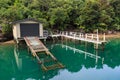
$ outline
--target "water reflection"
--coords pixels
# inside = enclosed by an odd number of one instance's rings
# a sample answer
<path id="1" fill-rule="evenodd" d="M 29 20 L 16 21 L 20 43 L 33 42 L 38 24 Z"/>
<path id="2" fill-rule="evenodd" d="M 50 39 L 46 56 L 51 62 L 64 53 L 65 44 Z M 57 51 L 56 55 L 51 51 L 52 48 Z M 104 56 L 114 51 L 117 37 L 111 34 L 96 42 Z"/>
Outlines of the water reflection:
<path id="1" fill-rule="evenodd" d="M 120 39 L 116 39 L 118 40 L 114 39 L 110 41 L 106 46 L 105 52 L 102 54 L 100 55 L 103 56 L 105 59 L 104 64 L 106 64 L 110 67 L 114 69 L 115 68 L 120 66 Z"/>
<path id="2" fill-rule="evenodd" d="M 66 43 L 59 43 L 61 44 L 55 43 L 57 44 L 53 44 L 51 50 L 53 53 L 57 53 L 54 55 L 57 56 L 58 59 L 62 61 L 63 64 L 65 64 L 67 70 L 69 70 L 71 72 L 77 72 L 81 70 L 83 66 L 84 67 L 87 69 L 92 68 L 100 69 L 98 68 L 103 68 L 103 64 L 104 58 L 103 58 L 100 56 L 98 56 L 98 52 L 97 50 L 94 54 L 92 53 L 86 51 L 88 50 L 82 50 L 79 48 L 78 50 L 75 46 L 75 44 L 71 46 L 70 46 L 69 42 L 68 44 Z"/>
<path id="3" fill-rule="evenodd" d="M 27 48 L 23 46 L 14 46 L 14 54 L 16 65 L 13 65 L 17 67 L 17 69 L 15 71 L 15 77 L 14 75 L 15 79 L 20 80 L 27 79 L 25 80 L 29 79 L 27 80 L 34 80 L 32 79 L 39 80 L 37 79 L 44 80 L 49 80 L 49 79 L 54 77 L 54 76 L 59 74 L 59 69 L 53 70 L 46 72 L 42 71 L 40 64 L 38 64 L 36 59 L 33 57 L 31 56 L 33 55 L 28 54 Z"/>
<path id="4" fill-rule="evenodd" d="M 57 58 L 58 58 L 63 61 L 63 63 L 67 66 L 66 70 L 67 69 L 72 72 L 76 72 L 81 70 L 83 66 L 84 67 L 87 69 L 91 68 L 102 69 L 104 68 L 104 65 L 108 65 L 110 68 L 114 68 L 118 66 L 120 66 L 120 41 L 118 40 L 111 40 L 113 41 L 108 43 L 107 42 L 106 47 L 104 51 L 100 50 L 95 50 L 89 46 L 91 46 L 92 45 L 88 43 L 88 44 L 86 43 L 82 44 L 78 43 L 80 44 L 77 43 L 77 45 L 75 42 L 71 42 L 67 41 L 59 43 L 54 44 L 53 43 L 54 47 L 52 45 L 52 50 L 50 50 L 54 52 L 52 53 L 58 53 L 56 54 Z M 79 53 L 81 54 L 76 54 Z M 60 55 L 60 59 L 59 57 Z"/>
<path id="5" fill-rule="evenodd" d="M 14 54 L 16 63 L 18 70 L 22 70 L 22 58 L 19 57 L 20 54 L 17 46 L 15 46 L 14 49 Z"/>
<path id="6" fill-rule="evenodd" d="M 61 42 L 55 43 L 48 43 L 50 42 L 46 43 L 46 44 L 50 51 L 54 54 L 57 59 L 65 65 L 65 69 L 62 71 L 67 70 L 67 72 L 76 73 L 81 72 L 81 70 L 88 69 L 86 70 L 92 69 L 99 70 L 103 69 L 103 71 L 106 64 L 112 68 L 113 68 L 120 64 L 117 60 L 117 62 L 114 62 L 114 61 L 119 59 L 114 57 L 116 56 L 111 53 L 116 49 L 112 47 L 109 53 L 107 49 L 112 46 L 113 46 L 112 44 L 105 46 L 107 47 L 103 53 L 103 51 L 95 50 L 89 47 L 89 44 L 85 43 L 80 45 L 78 44 L 66 42 L 59 43 Z M 16 62 L 17 68 L 20 71 L 16 71 L 16 78 L 19 79 L 33 79 L 48 80 L 54 78 L 56 76 L 61 75 L 61 69 L 52 70 L 47 72 L 42 71 L 40 65 L 38 64 L 37 63 L 36 59 L 32 57 L 28 53 L 27 48 L 21 48 L 23 49 L 17 48 L 15 46 L 14 50 L 14 54 Z M 88 46 L 89 48 L 85 47 Z M 119 54 L 118 52 L 118 54 L 117 57 Z M 117 64 L 112 64 L 115 63 Z"/>
<path id="7" fill-rule="evenodd" d="M 77 76 L 78 76 L 85 74 L 85 72 L 90 74 L 94 74 L 98 72 L 101 76 L 97 76 L 100 78 L 102 76 L 104 76 L 103 72 L 110 75 L 113 75 L 112 72 L 110 71 L 113 71 L 113 73 L 118 74 L 120 69 L 120 42 L 119 39 L 116 43 L 116 41 L 111 42 L 107 44 L 104 52 L 102 51 L 92 49 L 91 45 L 84 43 L 86 44 L 81 44 L 69 42 L 65 42 L 59 43 L 61 42 L 55 43 L 46 43 L 46 44 L 49 49 L 60 62 L 65 65 L 65 69 L 59 69 L 53 70 L 46 72 L 42 71 L 40 66 L 37 62 L 35 58 L 30 54 L 29 55 L 25 45 L 19 47 L 15 46 L 10 47 L 9 51 L 3 51 L 0 50 L 2 56 L 4 56 L 4 58 L 2 57 L 0 57 L 0 61 L 3 61 L 7 64 L 3 64 L 3 62 L 0 62 L 1 64 L 0 69 L 1 75 L 6 74 L 6 78 L 2 78 L 0 77 L 1 80 L 12 80 L 10 79 L 21 80 L 58 80 L 57 76 L 62 76 L 70 74 L 71 76 L 68 77 L 69 80 L 74 79 L 73 77 L 74 77 L 77 75 L 73 76 L 71 75 L 74 74 L 79 74 Z M 115 77 L 118 75 L 110 76 L 108 76 L 111 77 Z M 93 78 L 96 76 L 92 75 L 94 76 L 89 76 Z M 1 69 L 5 70 L 3 73 Z M 10 66 L 8 70 L 8 65 Z M 89 73 L 90 69 L 92 71 Z M 64 78 L 59 78 L 60 80 Z M 3 69 L 3 65 L 5 65 L 4 67 Z M 7 46 L 5 49 L 8 48 Z M 95 79 L 97 80 L 99 78 Z M 75 79 L 78 80 L 80 79 Z M 103 80 L 102 78 L 101 80 Z M 7 54 L 4 54 L 5 53 Z"/>
<path id="8" fill-rule="evenodd" d="M 102 58 L 99 56 L 98 55 L 98 51 L 96 49 L 96 53 L 95 51 L 96 55 L 82 50 L 78 49 L 77 48 L 66 45 L 62 44 L 55 44 L 60 46 L 61 46 L 61 47 L 66 49 L 67 52 L 68 49 L 74 51 L 72 52 L 77 53 L 84 54 L 84 58 L 87 59 L 87 56 L 91 58 L 95 59 L 95 62 L 98 63 L 98 58 L 100 60 L 101 58 L 103 64 L 104 58 Z"/>

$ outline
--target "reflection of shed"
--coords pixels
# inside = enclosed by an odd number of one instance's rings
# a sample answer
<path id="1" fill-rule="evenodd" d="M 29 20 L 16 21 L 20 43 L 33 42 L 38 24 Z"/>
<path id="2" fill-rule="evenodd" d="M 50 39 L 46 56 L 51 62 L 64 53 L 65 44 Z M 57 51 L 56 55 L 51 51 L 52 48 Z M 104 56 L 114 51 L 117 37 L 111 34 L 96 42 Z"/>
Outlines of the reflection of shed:
<path id="1" fill-rule="evenodd" d="M 38 21 L 33 19 L 23 19 L 25 20 L 21 20 L 13 22 L 13 35 L 14 39 L 23 39 L 21 38 L 28 36 L 26 37 L 33 36 L 43 37 L 43 28 L 42 24 Z"/>

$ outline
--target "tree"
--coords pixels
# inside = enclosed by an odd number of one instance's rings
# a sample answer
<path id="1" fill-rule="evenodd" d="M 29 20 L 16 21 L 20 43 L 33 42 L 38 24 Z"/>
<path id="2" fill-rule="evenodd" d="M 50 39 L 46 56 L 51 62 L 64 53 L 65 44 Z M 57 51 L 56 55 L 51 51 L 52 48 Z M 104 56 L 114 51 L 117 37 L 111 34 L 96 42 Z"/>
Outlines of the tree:
<path id="1" fill-rule="evenodd" d="M 112 19 L 114 19 L 113 24 L 113 29 L 118 30 L 120 30 L 120 0 L 111 0 L 110 5 L 111 3 L 111 5 L 114 9 L 115 17 Z"/>
<path id="2" fill-rule="evenodd" d="M 4 27 L 3 28 L 3 33 L 6 34 L 11 33 L 12 30 L 11 25 L 10 23 L 17 20 L 28 18 L 32 18 L 40 20 L 43 24 L 44 28 L 48 29 L 48 28 L 64 30 L 75 30 L 73 29 L 79 30 L 83 30 L 87 32 L 91 32 L 95 30 L 95 29 L 99 29 L 100 31 L 115 30 L 120 30 L 120 0 L 0 0 L 0 26 Z"/>

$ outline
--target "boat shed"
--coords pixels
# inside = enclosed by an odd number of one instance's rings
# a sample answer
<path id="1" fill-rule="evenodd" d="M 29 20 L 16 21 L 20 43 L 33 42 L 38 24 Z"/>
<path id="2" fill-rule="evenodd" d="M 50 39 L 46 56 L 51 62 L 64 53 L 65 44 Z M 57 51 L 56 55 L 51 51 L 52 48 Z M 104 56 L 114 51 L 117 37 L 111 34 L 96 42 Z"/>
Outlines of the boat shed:
<path id="1" fill-rule="evenodd" d="M 12 23 L 13 25 L 13 36 L 15 40 L 19 39 L 23 39 L 25 37 L 33 37 L 31 36 L 43 37 L 43 27 L 41 22 L 37 20 L 31 19 L 26 19 L 22 20 L 19 20 Z"/>

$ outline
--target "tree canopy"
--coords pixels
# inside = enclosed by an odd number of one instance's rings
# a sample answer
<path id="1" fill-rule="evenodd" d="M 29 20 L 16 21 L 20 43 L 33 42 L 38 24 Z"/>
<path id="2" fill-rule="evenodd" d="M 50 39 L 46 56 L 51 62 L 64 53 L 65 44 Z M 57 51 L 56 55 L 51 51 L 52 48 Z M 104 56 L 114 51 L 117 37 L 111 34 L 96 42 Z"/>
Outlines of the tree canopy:
<path id="1" fill-rule="evenodd" d="M 3 29 L 3 33 L 11 33 L 11 25 L 10 23 L 14 21 L 23 19 L 28 18 L 33 18 L 43 22 L 44 27 L 47 29 L 53 29 L 66 30 L 70 30 L 77 29 L 87 31 L 85 32 L 90 32 L 96 30 L 94 29 L 99 29 L 100 31 L 115 30 L 120 30 L 120 0 L 0 0 L 0 27 L 1 25 Z"/>

